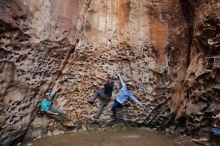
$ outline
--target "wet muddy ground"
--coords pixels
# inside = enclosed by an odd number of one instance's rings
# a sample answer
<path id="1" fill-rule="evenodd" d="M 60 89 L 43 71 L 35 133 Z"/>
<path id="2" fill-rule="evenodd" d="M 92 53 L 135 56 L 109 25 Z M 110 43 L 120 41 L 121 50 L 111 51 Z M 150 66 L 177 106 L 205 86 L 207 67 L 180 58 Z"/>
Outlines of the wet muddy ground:
<path id="1" fill-rule="evenodd" d="M 123 128 L 119 129 L 107 129 L 99 131 L 87 132 L 74 133 L 47 137 L 35 140 L 31 142 L 28 142 L 21 145 L 24 146 L 30 145 L 37 146 L 197 146 L 197 144 L 193 143 L 189 138 L 181 136 L 173 136 L 161 133 L 161 132 L 149 130 L 150 129 L 128 128 Z"/>

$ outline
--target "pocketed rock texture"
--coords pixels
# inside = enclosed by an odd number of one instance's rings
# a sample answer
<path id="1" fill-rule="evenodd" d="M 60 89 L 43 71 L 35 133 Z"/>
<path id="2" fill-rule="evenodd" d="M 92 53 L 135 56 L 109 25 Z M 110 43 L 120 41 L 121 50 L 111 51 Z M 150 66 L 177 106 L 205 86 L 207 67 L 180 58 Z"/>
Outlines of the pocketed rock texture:
<path id="1" fill-rule="evenodd" d="M 7 145 L 12 144 L 24 138 L 34 138 L 46 135 L 56 134 L 74 130 L 85 129 L 91 130 L 94 126 L 99 128 L 112 125 L 110 108 L 117 93 L 114 92 L 112 100 L 103 112 L 98 121 L 94 123 L 91 119 L 97 110 L 99 104 L 98 99 L 93 107 L 86 102 L 93 94 L 96 89 L 101 89 L 107 78 L 107 74 L 112 76 L 119 88 L 116 74 L 121 73 L 123 79 L 133 85 L 133 94 L 143 103 L 143 107 L 136 107 L 131 103 L 126 103 L 124 108 L 118 111 L 120 122 L 161 129 L 174 134 L 185 133 L 196 137 L 207 136 L 211 127 L 220 125 L 219 101 L 220 79 L 220 33 L 220 2 L 216 0 L 151 0 L 147 1 L 137 0 L 86 0 L 82 1 L 76 0 L 15 0 L 0 0 L 0 7 L 0 94 L 0 145 Z M 37 113 L 42 96 L 46 92 L 52 90 L 53 86 L 57 86 L 59 81 L 63 88 L 56 96 L 53 103 L 68 114 L 72 121 L 72 128 L 63 126 L 53 120 L 46 117 L 38 118 Z"/>

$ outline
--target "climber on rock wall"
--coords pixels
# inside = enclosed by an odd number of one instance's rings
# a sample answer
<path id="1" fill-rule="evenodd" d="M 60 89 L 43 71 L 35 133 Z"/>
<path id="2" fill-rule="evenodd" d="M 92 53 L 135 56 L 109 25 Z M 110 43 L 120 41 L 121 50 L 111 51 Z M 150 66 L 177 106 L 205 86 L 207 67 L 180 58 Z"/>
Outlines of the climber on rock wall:
<path id="1" fill-rule="evenodd" d="M 113 104 L 111 110 L 113 114 L 112 116 L 113 118 L 117 118 L 117 116 L 116 111 L 118 107 L 122 107 L 123 103 L 124 103 L 129 99 L 130 99 L 136 104 L 138 104 L 142 106 L 142 105 L 133 95 L 130 90 L 131 88 L 130 84 L 128 84 L 126 85 L 118 73 L 119 82 L 120 80 L 121 89 L 119 91 Z"/>
<path id="2" fill-rule="evenodd" d="M 52 104 L 53 99 L 55 95 L 61 88 L 60 85 L 59 87 L 49 93 L 46 93 L 41 102 L 41 111 L 45 113 L 48 117 L 55 119 L 55 120 L 64 124 L 65 124 L 65 122 L 69 121 L 69 119 L 63 112 L 63 111 L 53 105 Z"/>
<path id="3" fill-rule="evenodd" d="M 89 102 L 92 106 L 93 105 L 97 97 L 99 97 L 100 101 L 101 101 L 100 104 L 99 108 L 94 117 L 92 118 L 97 119 L 98 119 L 102 112 L 105 106 L 107 106 L 107 105 L 111 99 L 113 90 L 114 88 L 114 82 L 109 75 L 108 77 L 107 75 L 107 82 L 108 83 L 104 84 L 104 90 L 102 91 L 99 90 L 95 91 L 94 95 L 88 100 L 88 104 Z"/>

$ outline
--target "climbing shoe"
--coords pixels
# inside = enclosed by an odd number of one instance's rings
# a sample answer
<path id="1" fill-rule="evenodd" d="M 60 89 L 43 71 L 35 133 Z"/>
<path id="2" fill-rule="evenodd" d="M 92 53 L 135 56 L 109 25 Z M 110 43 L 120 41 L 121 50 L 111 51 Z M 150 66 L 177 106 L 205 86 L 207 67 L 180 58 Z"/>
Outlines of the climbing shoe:
<path id="1" fill-rule="evenodd" d="M 117 119 L 117 115 L 115 114 L 113 114 L 109 116 L 113 119 Z"/>
<path id="2" fill-rule="evenodd" d="M 87 102 L 92 105 L 94 104 L 94 101 L 88 100 Z"/>

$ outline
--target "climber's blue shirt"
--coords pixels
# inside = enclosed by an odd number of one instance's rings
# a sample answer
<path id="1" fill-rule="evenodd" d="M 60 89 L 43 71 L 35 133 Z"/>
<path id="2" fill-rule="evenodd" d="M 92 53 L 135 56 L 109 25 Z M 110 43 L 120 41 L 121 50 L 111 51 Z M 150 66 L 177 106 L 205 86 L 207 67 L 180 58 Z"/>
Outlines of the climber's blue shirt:
<path id="1" fill-rule="evenodd" d="M 53 98 L 55 96 L 55 92 L 53 91 L 52 91 L 49 96 L 50 96 L 49 100 L 45 99 L 45 96 L 41 102 L 41 110 L 46 112 L 47 111 L 50 109 Z"/>
<path id="2" fill-rule="evenodd" d="M 127 90 L 126 84 L 124 82 L 121 78 L 122 77 L 119 77 L 120 83 L 122 87 L 116 97 L 116 101 L 121 104 L 122 104 L 130 98 L 135 104 L 140 104 L 140 103 L 133 95 L 129 90 Z"/>

